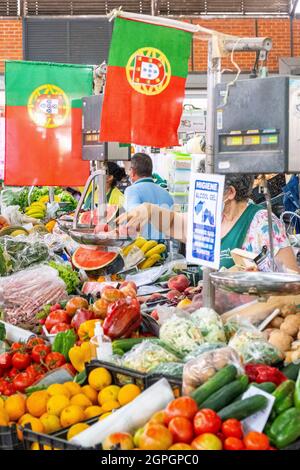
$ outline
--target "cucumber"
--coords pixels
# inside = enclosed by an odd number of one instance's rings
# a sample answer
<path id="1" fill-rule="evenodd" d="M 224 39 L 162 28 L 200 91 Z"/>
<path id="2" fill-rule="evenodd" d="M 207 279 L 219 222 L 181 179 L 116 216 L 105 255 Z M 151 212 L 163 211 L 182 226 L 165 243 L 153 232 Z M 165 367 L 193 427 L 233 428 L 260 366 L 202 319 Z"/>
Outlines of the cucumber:
<path id="1" fill-rule="evenodd" d="M 268 403 L 268 399 L 261 395 L 257 395 L 233 403 L 227 406 L 217 413 L 223 421 L 232 418 L 239 420 L 242 420 L 261 410 L 266 407 Z"/>
<path id="2" fill-rule="evenodd" d="M 249 384 L 252 385 L 268 393 L 272 394 L 275 390 L 277 388 L 275 384 L 273 382 L 255 383 L 256 382 Z"/>
<path id="3" fill-rule="evenodd" d="M 210 379 L 192 392 L 191 396 L 197 403 L 199 407 L 208 397 L 217 391 L 222 387 L 233 381 L 237 375 L 237 371 L 236 367 L 232 365 L 228 365 L 219 371 Z"/>
<path id="4" fill-rule="evenodd" d="M 220 410 L 231 403 L 238 396 L 245 392 L 248 386 L 248 380 L 247 376 L 242 376 L 236 380 L 224 386 L 208 397 L 205 401 L 201 403 L 201 408 L 206 408 L 211 409 L 215 411 L 219 411 Z"/>
<path id="5" fill-rule="evenodd" d="M 143 337 L 142 337 L 137 338 L 120 339 L 113 341 L 112 346 L 114 351 L 117 350 L 121 350 L 124 352 L 126 352 L 130 350 L 136 345 L 141 343 L 142 341 L 153 339 L 152 337 L 147 338 Z"/>
<path id="6" fill-rule="evenodd" d="M 120 355 L 118 356 L 122 356 L 124 355 L 124 351 L 122 349 L 118 348 L 115 348 L 114 346 L 113 350 L 113 354 Z"/>
<path id="7" fill-rule="evenodd" d="M 289 365 L 281 369 L 281 371 L 288 379 L 296 381 L 300 368 L 300 363 L 296 364 L 294 363 L 290 363 Z"/>

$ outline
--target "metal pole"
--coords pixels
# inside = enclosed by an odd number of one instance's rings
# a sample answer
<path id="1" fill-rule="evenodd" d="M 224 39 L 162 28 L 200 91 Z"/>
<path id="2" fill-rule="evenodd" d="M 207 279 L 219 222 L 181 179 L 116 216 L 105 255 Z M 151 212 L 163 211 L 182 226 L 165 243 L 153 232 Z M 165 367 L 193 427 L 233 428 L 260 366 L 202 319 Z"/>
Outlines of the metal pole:
<path id="1" fill-rule="evenodd" d="M 275 260 L 274 246 L 273 233 L 272 212 L 271 194 L 270 196 L 270 194 L 266 177 L 263 175 L 262 179 L 263 183 L 264 193 L 266 201 L 266 204 L 268 216 L 268 229 L 269 235 L 270 253 L 272 266 L 272 270 L 274 273 L 276 269 Z"/>
<path id="2" fill-rule="evenodd" d="M 213 173 L 214 140 L 214 93 L 215 85 L 221 81 L 221 59 L 217 58 L 213 59 L 212 52 L 212 39 L 210 39 L 208 43 L 208 55 L 207 78 L 207 117 L 206 140 L 206 163 L 205 167 L 206 173 Z M 215 296 L 214 287 L 211 282 L 210 277 L 210 273 L 214 270 L 207 268 L 203 268 L 203 303 L 205 307 L 214 308 L 214 298 Z"/>

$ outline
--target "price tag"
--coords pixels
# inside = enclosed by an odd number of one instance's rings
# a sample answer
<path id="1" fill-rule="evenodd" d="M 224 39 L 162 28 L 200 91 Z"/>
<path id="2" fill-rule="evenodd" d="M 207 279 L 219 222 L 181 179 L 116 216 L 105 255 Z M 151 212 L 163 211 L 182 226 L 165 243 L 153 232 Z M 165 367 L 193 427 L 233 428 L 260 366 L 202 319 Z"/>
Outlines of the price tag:
<path id="1" fill-rule="evenodd" d="M 272 410 L 275 399 L 276 398 L 272 395 L 252 385 L 243 395 L 243 399 L 249 398 L 256 395 L 260 395 L 264 396 L 268 399 L 268 403 L 266 407 L 260 411 L 250 416 L 242 421 L 243 430 L 245 435 L 251 431 L 262 432 L 267 422 Z"/>

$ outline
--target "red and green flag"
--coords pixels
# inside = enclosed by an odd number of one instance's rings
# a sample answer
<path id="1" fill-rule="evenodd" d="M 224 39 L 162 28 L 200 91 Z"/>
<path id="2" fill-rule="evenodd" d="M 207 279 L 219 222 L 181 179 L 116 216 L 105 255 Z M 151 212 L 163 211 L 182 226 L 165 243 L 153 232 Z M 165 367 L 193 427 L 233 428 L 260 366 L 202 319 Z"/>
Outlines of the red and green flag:
<path id="1" fill-rule="evenodd" d="M 192 33 L 180 29 L 131 20 L 117 17 L 115 21 L 109 55 L 107 74 L 100 128 L 100 140 L 104 142 L 114 141 L 123 143 L 130 142 L 136 144 L 158 147 L 165 147 L 178 145 L 177 130 L 180 124 L 192 38 Z"/>
<path id="2" fill-rule="evenodd" d="M 5 96 L 6 100 L 5 117 L 6 122 L 5 131 L 5 181 L 7 185 L 21 186 L 26 185 L 69 186 L 79 186 L 84 185 L 89 175 L 89 163 L 82 160 L 81 118 L 82 114 L 80 97 L 92 95 L 93 82 L 93 68 L 89 66 L 57 64 L 41 62 L 7 61 L 5 65 Z"/>

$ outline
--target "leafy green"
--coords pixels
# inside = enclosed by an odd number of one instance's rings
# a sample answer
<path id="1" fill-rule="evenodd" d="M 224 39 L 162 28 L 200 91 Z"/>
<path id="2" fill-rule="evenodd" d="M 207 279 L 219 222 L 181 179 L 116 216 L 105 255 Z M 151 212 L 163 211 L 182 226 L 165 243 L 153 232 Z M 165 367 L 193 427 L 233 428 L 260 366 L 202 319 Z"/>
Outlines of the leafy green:
<path id="1" fill-rule="evenodd" d="M 6 334 L 6 329 L 4 324 L 2 323 L 0 323 L 0 339 L 1 341 L 5 340 Z"/>
<path id="2" fill-rule="evenodd" d="M 75 292 L 77 287 L 80 285 L 80 281 L 78 275 L 70 266 L 56 263 L 52 261 L 49 263 L 49 267 L 50 266 L 58 271 L 59 276 L 64 282 L 66 286 L 68 295 L 69 294 L 71 294 Z"/>

